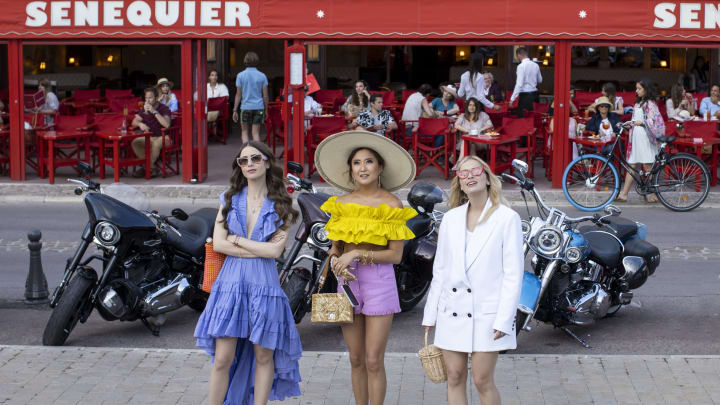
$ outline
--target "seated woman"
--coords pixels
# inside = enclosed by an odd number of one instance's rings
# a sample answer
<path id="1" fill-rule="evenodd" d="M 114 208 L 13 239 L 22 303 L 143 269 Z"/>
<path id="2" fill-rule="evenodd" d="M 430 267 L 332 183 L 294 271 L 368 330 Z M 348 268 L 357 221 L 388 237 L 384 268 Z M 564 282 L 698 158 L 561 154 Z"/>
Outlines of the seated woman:
<path id="1" fill-rule="evenodd" d="M 611 105 L 611 112 L 621 115 L 624 113 L 624 108 L 623 101 L 622 97 L 616 95 L 616 86 L 612 83 L 609 82 L 604 84 L 601 90 L 602 96 L 596 99 L 593 104 L 588 107 L 588 111 L 594 111 L 596 106 L 601 98 L 605 97 L 610 101 Z"/>
<path id="2" fill-rule="evenodd" d="M 459 107 L 455 101 L 454 101 L 457 96 L 457 92 L 454 86 L 450 85 L 440 86 L 442 93 L 442 97 L 436 98 L 432 101 L 432 107 L 439 117 L 446 116 L 455 116 L 459 111 Z"/>
<path id="3" fill-rule="evenodd" d="M 680 116 L 681 111 L 687 111 L 687 117 L 695 115 L 695 107 L 694 109 L 692 94 L 687 92 L 682 84 L 674 84 L 671 89 L 671 97 L 666 100 L 666 111 L 668 119 L 675 119 L 679 121 L 683 121 L 686 119 Z"/>
<path id="4" fill-rule="evenodd" d="M 355 90 L 348 98 L 341 108 L 341 109 L 345 114 L 347 118 L 353 118 L 358 116 L 360 112 L 369 108 L 369 98 L 370 100 L 369 86 L 367 82 L 363 80 L 358 80 L 355 84 Z"/>
<path id="5" fill-rule="evenodd" d="M 453 127 L 463 135 L 470 134 L 474 135 L 479 134 L 494 128 L 489 116 L 483 110 L 483 108 L 478 99 L 470 98 L 467 102 L 464 114 L 460 115 Z M 464 156 L 464 145 L 462 140 L 460 140 L 457 147 L 461 150 L 457 161 L 461 161 Z M 478 145 L 474 142 L 470 143 L 470 155 L 476 155 Z M 479 145 L 481 148 L 485 148 L 485 145 Z"/>
<path id="6" fill-rule="evenodd" d="M 579 110 L 572 100 L 575 98 L 575 88 L 571 85 L 569 93 L 570 94 L 569 101 L 570 111 L 570 115 L 577 115 L 579 112 Z M 550 117 L 554 115 L 554 100 L 553 100 L 547 112 L 547 113 Z"/>
<path id="7" fill-rule="evenodd" d="M 610 111 L 612 107 L 611 101 L 606 97 L 600 97 L 596 104 L 595 113 L 586 125 L 585 129 L 595 134 L 600 136 L 602 141 L 607 142 L 611 141 L 613 139 L 613 135 L 620 135 L 622 129 L 616 124 L 620 123 L 619 115 L 614 112 Z M 611 145 L 607 145 L 602 148 L 602 152 L 605 153 L 611 148 Z"/>

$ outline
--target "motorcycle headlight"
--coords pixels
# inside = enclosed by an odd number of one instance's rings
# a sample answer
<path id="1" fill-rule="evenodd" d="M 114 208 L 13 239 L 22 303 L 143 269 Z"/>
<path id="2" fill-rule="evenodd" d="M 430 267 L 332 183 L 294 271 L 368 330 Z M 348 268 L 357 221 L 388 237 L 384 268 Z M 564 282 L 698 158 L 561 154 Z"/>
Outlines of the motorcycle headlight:
<path id="1" fill-rule="evenodd" d="M 535 239 L 535 244 L 539 252 L 545 255 L 554 255 L 560 248 L 563 240 L 561 231 L 557 227 L 548 225 L 540 229 Z"/>
<path id="2" fill-rule="evenodd" d="M 120 238 L 120 232 L 116 226 L 108 222 L 102 221 L 96 225 L 95 230 L 95 237 L 101 244 L 110 246 L 118 242 Z"/>
<path id="3" fill-rule="evenodd" d="M 581 249 L 577 247 L 569 247 L 565 252 L 565 260 L 569 263 L 575 263 L 579 262 L 582 258 L 583 253 Z"/>
<path id="4" fill-rule="evenodd" d="M 328 238 L 328 232 L 324 229 L 325 224 L 321 223 L 316 223 L 311 227 L 310 236 L 313 243 L 321 247 L 326 248 L 331 246 L 332 242 Z"/>
<path id="5" fill-rule="evenodd" d="M 522 220 L 521 223 L 521 228 L 523 235 L 523 236 L 526 240 L 531 231 L 532 227 L 529 221 L 525 220 Z"/>

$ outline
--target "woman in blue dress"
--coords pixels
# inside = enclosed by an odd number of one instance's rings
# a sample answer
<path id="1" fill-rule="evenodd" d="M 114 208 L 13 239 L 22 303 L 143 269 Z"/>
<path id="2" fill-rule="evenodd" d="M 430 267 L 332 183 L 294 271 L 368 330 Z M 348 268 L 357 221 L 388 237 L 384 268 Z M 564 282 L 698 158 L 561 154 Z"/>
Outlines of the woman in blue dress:
<path id="1" fill-rule="evenodd" d="M 289 224 L 297 218 L 298 212 L 292 208 L 292 201 L 284 186 L 282 169 L 277 165 L 270 149 L 263 143 L 252 141 L 244 144 L 232 165 L 233 171 L 229 188 L 220 197 L 221 202 L 213 235 L 214 251 L 228 255 L 213 286 L 206 307 L 199 320 L 194 334 L 198 345 L 214 358 L 210 379 L 209 405 L 251 405 L 266 404 L 268 400 L 281 400 L 287 397 L 300 395 L 299 383 L 300 378 L 298 361 L 302 352 L 301 343 L 286 296 L 279 284 L 275 260 L 283 252 Z"/>

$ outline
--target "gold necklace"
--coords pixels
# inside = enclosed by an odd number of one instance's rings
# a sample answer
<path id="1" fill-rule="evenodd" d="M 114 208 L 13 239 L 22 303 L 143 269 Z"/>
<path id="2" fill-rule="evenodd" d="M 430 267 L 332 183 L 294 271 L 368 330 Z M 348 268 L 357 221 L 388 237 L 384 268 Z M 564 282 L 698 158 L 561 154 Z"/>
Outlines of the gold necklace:
<path id="1" fill-rule="evenodd" d="M 253 200 L 251 197 L 248 202 L 250 214 L 254 216 L 262 206 L 264 202 L 264 198 L 261 197 L 261 198 L 257 200 Z"/>

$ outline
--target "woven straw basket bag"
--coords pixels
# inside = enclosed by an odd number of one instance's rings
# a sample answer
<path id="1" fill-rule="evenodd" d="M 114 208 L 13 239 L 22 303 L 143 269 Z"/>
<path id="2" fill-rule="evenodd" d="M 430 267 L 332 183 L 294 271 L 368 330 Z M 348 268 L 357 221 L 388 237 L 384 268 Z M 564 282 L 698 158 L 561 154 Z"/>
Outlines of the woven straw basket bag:
<path id="1" fill-rule="evenodd" d="M 348 298 L 339 293 L 326 293 L 322 294 L 312 294 L 311 322 L 338 323 L 352 323 L 354 310 Z"/>
<path id="2" fill-rule="evenodd" d="M 226 255 L 221 253 L 215 252 L 213 248 L 212 240 L 209 238 L 205 245 L 205 250 L 204 271 L 202 289 L 204 291 L 210 293 L 212 286 L 216 280 L 225 261 Z"/>
<path id="3" fill-rule="evenodd" d="M 425 335 L 425 346 L 419 350 L 418 354 L 424 370 L 428 378 L 434 383 L 441 383 L 447 381 L 447 370 L 441 350 L 433 344 L 434 345 L 428 345 L 428 335 L 429 331 L 426 330 Z"/>

